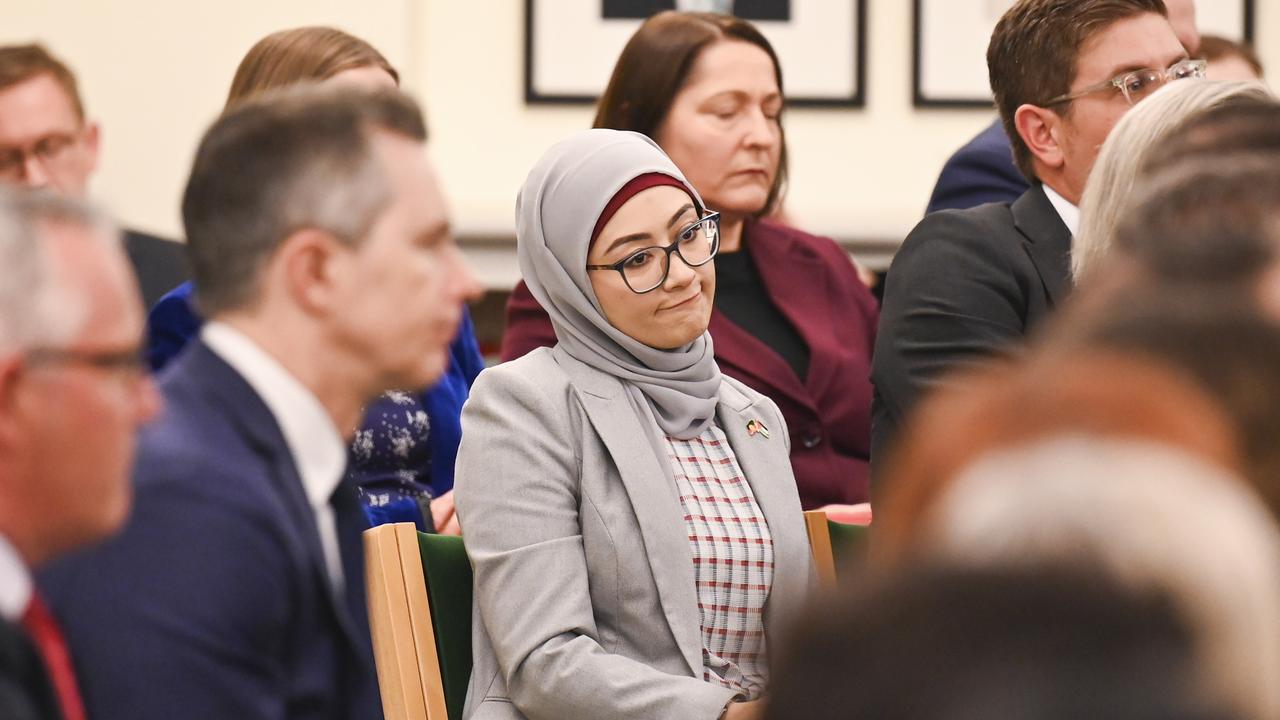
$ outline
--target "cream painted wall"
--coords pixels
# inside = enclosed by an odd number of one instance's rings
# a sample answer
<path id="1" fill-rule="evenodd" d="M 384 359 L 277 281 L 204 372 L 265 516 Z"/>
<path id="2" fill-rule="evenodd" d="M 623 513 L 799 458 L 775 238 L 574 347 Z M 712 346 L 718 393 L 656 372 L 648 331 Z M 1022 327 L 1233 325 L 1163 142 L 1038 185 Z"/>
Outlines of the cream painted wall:
<path id="1" fill-rule="evenodd" d="M 223 0 L 217 4 L 174 0 L 6 0 L 0 43 L 40 38 L 68 60 L 80 76 L 91 114 L 104 126 L 104 157 L 94 191 L 129 224 L 176 236 L 181 234 L 177 205 L 185 175 L 200 132 L 219 110 L 236 63 L 253 41 L 272 30 L 303 24 L 333 24 L 370 40 L 404 71 L 406 88 L 425 101 L 432 134 L 432 152 L 451 195 L 456 224 L 487 283 L 505 287 L 514 275 L 509 243 L 514 196 L 529 167 L 546 147 L 571 130 L 589 125 L 591 108 L 528 107 L 523 104 L 523 0 Z M 990 121 L 989 111 L 917 110 L 911 106 L 911 1 L 868 0 L 867 107 L 861 110 L 790 110 L 786 121 L 793 165 L 788 210 L 802 227 L 839 238 L 896 241 L 919 219 L 938 170 L 948 154 Z M 1256 0 L 1256 41 L 1266 64 L 1280 74 L 1280 0 Z"/>
<path id="2" fill-rule="evenodd" d="M 179 205 L 182 190 L 200 135 L 221 109 L 238 62 L 253 43 L 271 31 L 304 24 L 333 24 L 369 40 L 400 67 L 405 67 L 413 84 L 418 63 L 410 54 L 415 42 L 414 0 L 225 0 L 213 3 L 178 0 L 4 0 L 0 44 L 41 40 L 76 72 L 89 114 L 102 126 L 102 154 L 93 194 L 117 213 L 125 224 L 175 237 L 181 236 Z"/>

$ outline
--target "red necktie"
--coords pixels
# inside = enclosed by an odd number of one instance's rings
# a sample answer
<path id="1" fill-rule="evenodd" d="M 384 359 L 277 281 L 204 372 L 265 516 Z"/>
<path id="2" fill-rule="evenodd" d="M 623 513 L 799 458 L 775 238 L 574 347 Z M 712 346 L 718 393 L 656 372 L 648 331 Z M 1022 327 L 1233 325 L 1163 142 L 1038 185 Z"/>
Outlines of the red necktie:
<path id="1" fill-rule="evenodd" d="M 74 672 L 68 647 L 62 633 L 50 611 L 38 594 L 33 595 L 21 623 L 30 636 L 43 660 L 58 699 L 65 720 L 85 720 L 85 713 Z"/>

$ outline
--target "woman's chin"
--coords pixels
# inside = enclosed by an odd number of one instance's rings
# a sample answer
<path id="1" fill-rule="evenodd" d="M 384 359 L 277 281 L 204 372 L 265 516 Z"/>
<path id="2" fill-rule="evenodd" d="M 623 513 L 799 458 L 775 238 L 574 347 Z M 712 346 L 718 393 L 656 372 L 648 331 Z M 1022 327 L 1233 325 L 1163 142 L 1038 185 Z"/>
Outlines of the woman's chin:
<path id="1" fill-rule="evenodd" d="M 677 350 L 695 341 L 707 331 L 708 322 L 691 323 L 686 327 L 678 328 L 670 328 L 653 342 L 648 344 L 656 349 L 667 351 Z"/>
<path id="2" fill-rule="evenodd" d="M 757 215 L 765 210 L 768 201 L 769 189 L 751 186 L 735 188 L 726 192 L 714 199 L 706 198 L 707 206 L 724 214 L 747 216 Z"/>

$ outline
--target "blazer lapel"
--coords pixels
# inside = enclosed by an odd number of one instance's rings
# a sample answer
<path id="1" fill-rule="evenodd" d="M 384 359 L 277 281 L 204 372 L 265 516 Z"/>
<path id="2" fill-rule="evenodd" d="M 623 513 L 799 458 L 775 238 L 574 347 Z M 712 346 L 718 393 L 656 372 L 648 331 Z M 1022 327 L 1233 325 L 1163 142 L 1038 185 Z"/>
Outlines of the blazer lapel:
<path id="1" fill-rule="evenodd" d="M 692 674 L 701 677 L 703 663 L 700 623 L 691 550 L 682 511 L 669 465 L 659 460 L 649 439 L 657 434 L 653 428 L 644 426 L 620 382 L 575 360 L 556 348 L 556 359 L 573 381 L 590 422 L 609 452 L 632 504 L 666 619 Z"/>
<path id="2" fill-rule="evenodd" d="M 816 411 L 813 398 L 819 396 L 831 384 L 836 367 L 833 362 L 839 354 L 823 350 L 830 342 L 831 335 L 828 324 L 845 320 L 830 317 L 833 294 L 830 284 L 831 270 L 822 259 L 813 255 L 779 229 L 763 222 L 751 222 L 747 227 L 747 244 L 759 273 L 767 295 L 800 335 L 810 350 L 810 362 L 803 385 L 796 385 L 799 391 L 793 397 L 797 402 Z"/>
<path id="3" fill-rule="evenodd" d="M 768 618 L 773 619 L 773 608 L 794 608 L 799 606 L 807 595 L 812 577 L 811 560 L 806 543 L 777 542 L 779 538 L 806 538 L 802 509 L 796 490 L 795 481 L 781 427 L 767 428 L 768 436 L 763 432 L 750 433 L 747 424 L 772 418 L 773 414 L 726 381 L 722 384 L 721 401 L 717 411 L 718 420 L 729 441 L 741 469 L 769 526 L 774 542 L 775 562 L 773 583 L 767 607 Z"/>
<path id="4" fill-rule="evenodd" d="M 363 650 L 370 644 L 361 641 L 346 601 L 330 581 L 315 518 L 287 443 L 272 412 L 247 382 L 230 366 L 199 340 L 181 361 L 195 363 L 200 369 L 186 376 L 200 378 L 205 396 L 211 405 L 221 405 L 239 430 L 242 437 L 271 469 L 273 485 L 285 509 L 285 516 L 279 519 L 294 530 L 313 578 L 323 586 L 336 622 L 351 648 L 363 661 L 369 653 Z"/>
<path id="5" fill-rule="evenodd" d="M 1040 186 L 1035 185 L 1010 206 L 1015 225 L 1027 240 L 1027 251 L 1041 278 L 1052 305 L 1060 303 L 1071 290 L 1070 261 L 1072 235 Z"/>

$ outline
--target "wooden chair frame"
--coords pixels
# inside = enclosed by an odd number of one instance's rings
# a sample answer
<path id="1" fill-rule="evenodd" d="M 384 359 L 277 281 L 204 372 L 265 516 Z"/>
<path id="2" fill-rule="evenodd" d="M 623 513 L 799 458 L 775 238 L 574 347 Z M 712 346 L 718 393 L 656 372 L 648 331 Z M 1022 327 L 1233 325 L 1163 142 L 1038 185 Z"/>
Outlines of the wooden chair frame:
<path id="1" fill-rule="evenodd" d="M 826 513 L 820 510 L 804 511 L 804 516 L 808 538 L 815 567 L 821 586 L 828 589 L 836 587 L 836 574 L 834 556 L 829 526 Z"/>
<path id="2" fill-rule="evenodd" d="M 380 693 L 386 720 L 448 720 L 444 690 L 416 528 L 413 523 L 394 523 L 371 528 L 364 533 L 368 608 Z"/>

